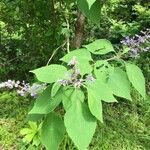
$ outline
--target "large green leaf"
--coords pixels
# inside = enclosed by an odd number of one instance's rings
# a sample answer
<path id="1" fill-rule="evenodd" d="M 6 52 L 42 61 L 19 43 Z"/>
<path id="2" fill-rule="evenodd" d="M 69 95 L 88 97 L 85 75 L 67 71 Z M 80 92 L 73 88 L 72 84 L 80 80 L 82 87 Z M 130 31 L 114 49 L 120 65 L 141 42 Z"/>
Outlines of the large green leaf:
<path id="1" fill-rule="evenodd" d="M 59 95 L 58 93 L 55 97 L 51 98 L 51 86 L 50 86 L 44 91 L 43 92 L 37 99 L 32 109 L 29 113 L 30 114 L 47 114 L 55 109 L 60 103 L 62 99 L 61 98 L 61 92 L 60 90 Z"/>
<path id="2" fill-rule="evenodd" d="M 117 101 L 113 95 L 112 91 L 111 90 L 109 86 L 108 88 L 108 85 L 102 81 L 98 79 L 93 82 L 90 82 L 86 83 L 87 87 L 87 90 L 91 92 L 95 95 L 95 99 L 98 100 L 102 100 L 106 102 L 117 102 Z"/>
<path id="3" fill-rule="evenodd" d="M 42 125 L 41 132 L 41 139 L 42 143 L 46 148 L 48 150 L 58 150 L 59 145 L 63 139 L 65 133 L 65 129 L 63 121 L 55 114 L 53 113 L 49 113 L 51 114 L 48 114 Z"/>
<path id="4" fill-rule="evenodd" d="M 145 83 L 145 79 L 144 76 L 141 70 L 138 66 L 134 65 L 135 64 L 126 63 L 126 69 L 128 77 L 130 81 L 136 90 L 142 95 L 145 100 L 146 97 Z"/>
<path id="5" fill-rule="evenodd" d="M 68 110 L 71 105 L 73 101 L 80 100 L 82 102 L 83 102 L 85 98 L 84 93 L 80 90 L 82 89 L 78 89 L 70 88 L 65 90 L 64 90 L 62 94 L 62 99 L 63 105 L 65 110 Z"/>
<path id="6" fill-rule="evenodd" d="M 78 7 L 84 15 L 94 23 L 98 25 L 99 25 L 100 21 L 101 6 L 100 2 L 99 0 L 95 0 L 91 1 L 93 0 L 88 0 L 88 3 L 87 0 L 77 0 L 77 3 Z M 90 6 L 92 7 L 89 7 Z"/>
<path id="7" fill-rule="evenodd" d="M 91 93 L 93 92 L 89 90 L 88 93 L 88 102 L 89 108 L 91 112 L 96 118 L 102 122 L 103 122 L 102 109 L 102 102 L 99 100 L 97 100 L 95 95 L 93 94 L 95 93 Z"/>
<path id="8" fill-rule="evenodd" d="M 81 74 L 83 75 L 87 73 L 90 73 L 92 70 L 92 68 L 89 62 L 92 61 L 92 58 L 90 53 L 87 49 L 83 48 L 82 49 L 78 49 L 71 52 L 66 55 L 62 58 L 60 60 L 65 62 L 68 63 L 70 62 L 73 57 L 77 57 L 76 58 L 78 62 L 77 66 L 80 70 Z"/>
<path id="9" fill-rule="evenodd" d="M 87 148 L 91 141 L 96 128 L 96 120 L 91 114 L 89 110 L 87 105 L 86 104 L 81 102 L 80 100 L 76 99 L 76 101 L 73 101 L 72 105 L 71 106 L 66 113 L 64 119 L 65 124 L 67 132 L 70 137 L 78 148 L 80 150 L 85 150 Z"/>
<path id="10" fill-rule="evenodd" d="M 131 97 L 130 92 L 131 88 L 130 90 L 130 85 L 129 81 L 127 77 L 127 75 L 123 70 L 119 68 L 115 68 L 113 73 L 111 74 L 110 75 L 107 83 L 112 90 L 114 95 L 121 97 L 131 100 L 132 100 Z"/>
<path id="11" fill-rule="evenodd" d="M 31 72 L 35 74 L 38 80 L 42 82 L 51 83 L 58 81 L 56 80 L 62 79 L 67 71 L 67 69 L 65 67 L 61 65 L 60 65 L 55 64 L 51 65 L 39 68 L 32 71 Z"/>
<path id="12" fill-rule="evenodd" d="M 114 71 L 114 67 L 113 67 L 105 60 L 98 60 L 100 61 L 96 61 L 94 68 L 94 72 L 97 79 L 103 80 L 105 82 L 109 75 L 110 74 Z"/>
<path id="13" fill-rule="evenodd" d="M 114 50 L 114 49 L 111 43 L 109 43 L 111 42 L 105 39 L 98 39 L 100 40 L 95 40 L 95 41 L 89 44 L 84 46 L 85 47 L 92 53 L 95 54 L 100 54 L 101 55 L 106 54 L 110 52 L 113 52 Z"/>

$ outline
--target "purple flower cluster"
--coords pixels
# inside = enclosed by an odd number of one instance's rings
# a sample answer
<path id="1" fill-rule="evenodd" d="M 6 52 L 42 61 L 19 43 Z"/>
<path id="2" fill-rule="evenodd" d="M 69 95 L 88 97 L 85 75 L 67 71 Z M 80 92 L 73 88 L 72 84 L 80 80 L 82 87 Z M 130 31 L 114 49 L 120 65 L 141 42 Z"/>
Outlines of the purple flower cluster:
<path id="1" fill-rule="evenodd" d="M 25 96 L 29 95 L 33 97 L 36 97 L 39 93 L 40 92 L 45 88 L 46 88 L 46 84 L 33 84 L 32 87 L 29 83 L 25 83 L 25 81 L 21 81 L 9 80 L 8 81 L 0 83 L 0 90 L 1 88 L 10 89 L 15 89 L 20 96 Z"/>
<path id="2" fill-rule="evenodd" d="M 123 41 L 122 39 L 121 43 L 126 46 L 130 49 L 129 54 L 131 57 L 137 57 L 139 56 L 141 52 L 145 52 L 150 50 L 149 44 L 150 42 L 150 29 L 147 29 L 145 32 L 141 31 L 141 35 L 135 35 L 135 36 L 131 38 L 132 37 L 126 37 Z"/>
<path id="3" fill-rule="evenodd" d="M 80 73 L 80 71 L 77 66 L 79 63 L 76 58 L 77 57 L 73 57 L 72 60 L 68 63 L 69 64 L 67 65 L 72 67 L 70 73 L 68 73 L 66 74 L 67 78 L 68 79 L 62 79 L 58 80 L 59 83 L 64 86 L 72 85 L 76 88 L 78 88 L 84 85 L 84 82 L 89 81 L 93 81 L 95 80 L 93 76 L 91 75 L 87 75 L 85 79 L 83 79 Z"/>
<path id="4" fill-rule="evenodd" d="M 0 88 L 4 88 L 4 87 L 9 89 L 13 89 L 14 87 L 17 88 L 19 86 L 20 82 L 21 81 L 16 81 L 16 82 L 13 80 L 9 80 L 5 82 L 3 82 L 0 84 Z"/>

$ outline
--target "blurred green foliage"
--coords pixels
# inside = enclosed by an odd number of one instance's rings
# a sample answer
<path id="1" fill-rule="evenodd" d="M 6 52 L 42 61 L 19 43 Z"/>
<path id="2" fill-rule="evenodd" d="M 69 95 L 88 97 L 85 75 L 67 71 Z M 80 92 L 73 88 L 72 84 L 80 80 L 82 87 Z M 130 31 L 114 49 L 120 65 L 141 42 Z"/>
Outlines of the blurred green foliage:
<path id="1" fill-rule="evenodd" d="M 62 44 L 68 35 L 70 36 L 70 42 L 74 34 L 74 25 L 75 23 L 77 10 L 75 5 L 71 2 L 66 4 L 62 1 L 58 0 L 51 1 L 41 0 L 34 1 L 28 0 L 1 0 L 0 4 L 1 8 L 0 14 L 1 18 L 0 25 L 1 29 L 0 60 L 0 81 L 5 80 L 13 76 L 13 78 L 22 80 L 23 78 L 28 80 L 32 79 L 28 71 L 44 65 L 45 65 L 55 49 Z M 88 20 L 86 24 L 85 35 L 84 41 L 90 41 L 96 38 L 108 38 L 113 44 L 118 44 L 122 38 L 129 35 L 133 35 L 149 27 L 150 23 L 150 15 L 149 4 L 148 0 L 108 0 L 103 2 L 103 6 L 101 10 L 101 16 L 100 14 L 101 21 L 99 26 L 96 26 Z M 51 60 L 56 63 L 60 57 L 65 53 L 66 48 L 60 48 L 56 56 Z M 67 22 L 69 23 L 69 27 L 70 31 L 68 31 L 67 26 Z"/>
<path id="2" fill-rule="evenodd" d="M 90 32 L 87 37 L 90 38 L 89 34 L 97 38 L 107 38 L 111 40 L 114 43 L 118 44 L 122 38 L 126 37 L 127 36 L 132 36 L 136 34 L 140 33 L 141 30 L 144 30 L 150 26 L 150 12 L 149 8 L 150 4 L 148 1 L 138 0 L 106 0 L 104 3 L 104 4 L 101 11 L 101 19 L 100 26 L 99 28 L 94 26 L 87 26 L 87 28 L 90 28 Z"/>

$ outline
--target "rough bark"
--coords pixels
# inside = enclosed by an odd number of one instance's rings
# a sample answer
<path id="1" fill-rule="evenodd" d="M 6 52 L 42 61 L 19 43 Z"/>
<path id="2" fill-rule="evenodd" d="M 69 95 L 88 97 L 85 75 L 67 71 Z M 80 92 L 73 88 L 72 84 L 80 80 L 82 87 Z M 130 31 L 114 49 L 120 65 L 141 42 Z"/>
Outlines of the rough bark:
<path id="1" fill-rule="evenodd" d="M 73 48 L 80 48 L 82 44 L 84 37 L 84 31 L 85 17 L 80 11 L 78 11 L 77 18 L 75 25 L 75 35 L 73 41 Z"/>

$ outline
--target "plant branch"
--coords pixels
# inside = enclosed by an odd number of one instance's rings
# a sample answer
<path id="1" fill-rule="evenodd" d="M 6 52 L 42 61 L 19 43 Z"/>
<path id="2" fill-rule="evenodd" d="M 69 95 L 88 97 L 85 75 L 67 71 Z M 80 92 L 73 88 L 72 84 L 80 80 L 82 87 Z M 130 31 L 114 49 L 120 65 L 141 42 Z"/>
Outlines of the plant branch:
<path id="1" fill-rule="evenodd" d="M 46 65 L 48 65 L 58 50 L 62 47 L 65 47 L 63 46 L 67 43 L 66 40 L 63 44 L 56 48 L 53 52 Z"/>

